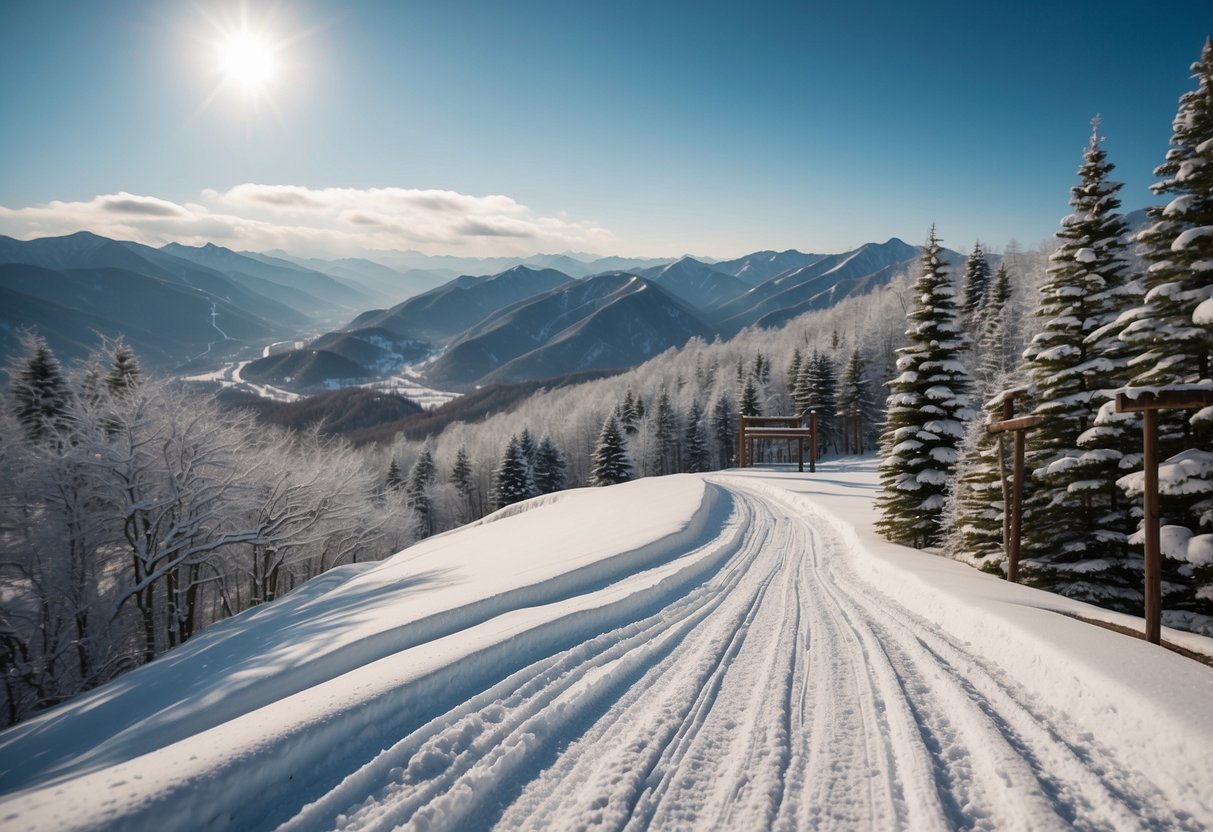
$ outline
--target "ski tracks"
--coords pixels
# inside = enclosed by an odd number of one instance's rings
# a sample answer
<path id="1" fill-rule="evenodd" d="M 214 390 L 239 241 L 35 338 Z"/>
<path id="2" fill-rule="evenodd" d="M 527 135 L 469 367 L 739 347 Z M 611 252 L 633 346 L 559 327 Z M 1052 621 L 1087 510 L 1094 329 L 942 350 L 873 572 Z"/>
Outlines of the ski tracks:
<path id="1" fill-rule="evenodd" d="M 1046 713 L 990 660 L 967 652 L 965 644 L 871 590 L 826 522 L 724 477 L 716 481 L 732 493 L 735 515 L 729 522 L 744 528 L 744 538 L 726 562 L 691 589 L 652 614 L 536 661 L 402 739 L 283 825 L 283 830 L 324 828 L 456 830 L 495 827 L 503 829 L 871 829 L 875 828 L 1060 829 L 1205 828 L 1198 809 L 1172 808 L 1160 792 L 1054 713 Z"/>

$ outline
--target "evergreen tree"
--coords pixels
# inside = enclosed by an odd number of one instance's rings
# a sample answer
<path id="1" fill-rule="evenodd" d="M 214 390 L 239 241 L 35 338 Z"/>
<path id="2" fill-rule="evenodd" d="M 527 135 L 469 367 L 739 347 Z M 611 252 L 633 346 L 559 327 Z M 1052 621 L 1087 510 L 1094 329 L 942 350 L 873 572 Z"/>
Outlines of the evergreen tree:
<path id="1" fill-rule="evenodd" d="M 1121 335 L 1135 350 L 1133 385 L 1209 384 L 1213 375 L 1213 232 L 1213 77 L 1213 44 L 1207 38 L 1199 60 L 1190 67 L 1197 87 L 1180 97 L 1169 148 L 1151 190 L 1170 199 L 1169 204 L 1149 210 L 1151 223 L 1139 234 L 1139 252 L 1150 265 L 1143 279 L 1145 295 L 1126 316 L 1129 322 Z M 1183 528 L 1196 535 L 1192 540 L 1163 547 L 1167 556 L 1163 564 L 1164 607 L 1213 615 L 1213 540 L 1206 536 L 1213 532 L 1213 407 L 1197 411 L 1159 411 L 1159 450 L 1169 477 L 1160 477 L 1161 524 Z M 1140 478 L 1128 478 L 1125 484 L 1131 494 L 1140 494 Z"/>
<path id="2" fill-rule="evenodd" d="M 529 468 L 533 470 L 536 460 L 536 444 L 528 428 L 524 427 L 519 436 L 519 449 L 523 455 Z"/>
<path id="3" fill-rule="evenodd" d="M 963 280 L 964 294 L 962 312 L 962 322 L 967 326 L 972 327 L 986 303 L 990 280 L 990 268 L 980 242 L 976 242 L 966 264 L 966 268 Z"/>
<path id="4" fill-rule="evenodd" d="M 1015 331 L 1010 317 L 1013 313 L 1010 307 L 1013 295 L 1010 275 L 1004 262 L 999 266 L 986 297 L 985 305 L 974 322 L 973 330 L 978 333 L 977 338 L 975 381 L 978 399 L 984 402 L 999 392 L 1000 380 L 1010 376 L 1018 365 L 1020 357 L 1016 346 Z"/>
<path id="5" fill-rule="evenodd" d="M 715 435 L 719 458 L 719 464 L 721 468 L 730 467 L 734 461 L 734 450 L 737 434 L 737 416 L 734 410 L 732 401 L 727 391 L 722 391 L 716 402 L 713 411 L 713 431 Z"/>
<path id="6" fill-rule="evenodd" d="M 118 395 L 130 390 L 139 385 L 142 374 L 137 359 L 133 350 L 123 343 L 119 342 L 114 349 L 111 368 L 106 378 L 106 385 L 112 394 Z"/>
<path id="7" fill-rule="evenodd" d="M 670 474 L 678 470 L 678 423 L 677 416 L 667 392 L 663 390 L 658 401 L 654 437 L 655 441 L 653 451 L 658 475 Z"/>
<path id="8" fill-rule="evenodd" d="M 394 457 L 390 462 L 385 481 L 385 489 L 392 491 L 398 491 L 403 485 L 403 478 L 400 471 L 399 465 Z"/>
<path id="9" fill-rule="evenodd" d="M 436 530 L 436 521 L 431 491 L 436 475 L 436 468 L 428 441 L 423 446 L 410 472 L 406 489 L 407 503 L 416 515 L 416 533 L 419 540 L 433 535 Z"/>
<path id="10" fill-rule="evenodd" d="M 61 432 L 67 423 L 70 392 L 58 362 L 51 350 L 43 339 L 30 339 L 26 345 L 28 356 L 18 370 L 11 386 L 14 413 L 29 439 L 36 442 L 41 442 Z"/>
<path id="11" fill-rule="evenodd" d="M 474 488 L 473 481 L 473 473 L 466 447 L 462 445 L 458 448 L 451 472 L 451 481 L 461 501 L 460 520 L 465 523 L 471 521 L 473 512 L 472 501 Z"/>
<path id="12" fill-rule="evenodd" d="M 888 413 L 881 439 L 882 461 L 880 467 L 883 490 L 877 502 L 881 515 L 876 528 L 889 539 L 921 548 L 939 542 L 945 499 L 965 430 L 964 423 L 970 418 L 969 401 L 970 377 L 959 359 L 967 343 L 959 325 L 953 284 L 941 259 L 941 245 L 932 226 L 922 257 L 921 270 L 914 292 L 916 303 L 909 313 L 908 345 L 898 350 L 897 368 L 901 374 L 889 383 Z"/>
<path id="13" fill-rule="evenodd" d="M 624 398 L 617 406 L 615 412 L 621 427 L 627 435 L 636 435 L 638 431 L 638 423 L 640 415 L 638 411 L 632 390 L 629 388 L 626 392 Z"/>
<path id="14" fill-rule="evenodd" d="M 961 458 L 956 470 L 956 481 L 951 500 L 947 548 L 954 557 L 977 565 L 985 571 L 1003 573 L 1005 557 L 1004 540 L 1008 519 L 1004 510 L 1011 460 L 1008 434 L 992 434 L 987 429 L 987 421 L 1002 418 L 1003 404 L 1001 397 L 995 397 L 985 405 L 987 419 L 975 419 L 970 423 L 961 447 Z"/>
<path id="15" fill-rule="evenodd" d="M 789 395 L 794 402 L 796 398 L 796 392 L 803 360 L 803 356 L 798 346 L 794 348 L 793 355 L 788 367 L 786 376 Z"/>
<path id="16" fill-rule="evenodd" d="M 1130 377 L 1126 352 L 1112 329 L 1124 304 L 1129 271 L 1124 236 L 1127 230 L 1115 195 L 1122 185 L 1107 179 L 1114 166 L 1108 162 L 1095 129 L 1079 170 L 1081 181 L 1071 192 L 1072 214 L 1064 218 L 1036 314 L 1042 325 L 1024 354 L 1028 376 L 1035 388 L 1036 412 L 1045 422 L 1028 434 L 1028 464 L 1035 486 L 1030 500 L 1026 500 L 1022 566 L 1028 582 L 1066 595 L 1128 611 L 1140 604 L 1139 578 L 1128 558 L 1127 537 L 1134 521 L 1130 505 L 1115 485 L 1126 446 L 1116 447 L 1117 434 L 1105 430 L 1087 438 L 1089 447 L 1083 448 L 1079 441 L 1094 424 L 1098 410 Z"/>
<path id="17" fill-rule="evenodd" d="M 623 435 L 616 418 L 612 413 L 605 421 L 591 459 L 591 469 L 590 484 L 594 486 L 603 486 L 621 483 L 632 479 L 632 469 Z"/>
<path id="18" fill-rule="evenodd" d="M 536 491 L 525 455 L 520 446 L 519 436 L 515 435 L 510 438 L 495 476 L 494 504 L 496 508 L 501 508 L 535 496 Z"/>
<path id="19" fill-rule="evenodd" d="M 795 404 L 808 420 L 807 411 L 816 411 L 817 431 L 817 444 L 819 456 L 825 453 L 827 447 L 837 447 L 837 435 L 835 415 L 838 409 L 837 398 L 837 379 L 833 364 L 828 356 L 815 350 L 805 363 L 802 370 L 799 388 L 800 400 Z"/>
<path id="20" fill-rule="evenodd" d="M 684 470 L 693 473 L 703 472 L 710 470 L 710 453 L 706 431 L 704 411 L 698 399 L 694 399 L 687 417 L 685 428 L 683 454 Z"/>
<path id="21" fill-rule="evenodd" d="M 841 426 L 844 439 L 843 446 L 847 453 L 863 454 L 865 430 L 872 418 L 873 405 L 868 386 L 866 364 L 860 351 L 855 349 L 845 366 L 838 392 L 836 416 Z"/>
<path id="22" fill-rule="evenodd" d="M 545 434 L 538 445 L 534 470 L 534 484 L 539 494 L 548 494 L 563 490 L 567 487 L 567 477 L 566 462 L 564 457 L 554 443 L 549 435 Z"/>
<path id="23" fill-rule="evenodd" d="M 815 376 L 815 361 L 817 354 L 816 350 L 812 355 L 803 360 L 797 381 L 793 401 L 796 413 L 802 417 L 806 424 L 808 420 L 808 411 L 813 407 L 813 388 Z"/>
<path id="24" fill-rule="evenodd" d="M 759 402 L 759 396 L 754 378 L 751 376 L 746 378 L 741 397 L 740 410 L 740 414 L 746 416 L 757 416 L 762 415 L 761 406 Z"/>

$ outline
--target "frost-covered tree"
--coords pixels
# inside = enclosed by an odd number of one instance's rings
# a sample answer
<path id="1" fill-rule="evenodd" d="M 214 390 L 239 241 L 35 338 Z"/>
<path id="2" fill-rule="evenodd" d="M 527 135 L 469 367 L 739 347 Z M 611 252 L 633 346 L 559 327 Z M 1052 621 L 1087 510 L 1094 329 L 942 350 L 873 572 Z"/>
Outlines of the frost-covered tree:
<path id="1" fill-rule="evenodd" d="M 987 400 L 999 392 L 1002 381 L 1011 375 L 1019 363 L 1021 353 L 1012 303 L 1013 292 L 1010 273 L 1005 262 L 998 268 L 986 295 L 984 307 L 977 313 L 972 328 L 977 337 L 974 379 L 978 398 Z"/>
<path id="2" fill-rule="evenodd" d="M 142 374 L 137 358 L 133 350 L 121 341 L 114 346 L 111 368 L 106 378 L 106 384 L 111 393 L 118 394 L 136 387 L 140 382 Z"/>
<path id="3" fill-rule="evenodd" d="M 823 455 L 828 448 L 838 449 L 838 437 L 836 413 L 838 409 L 837 398 L 837 374 L 832 360 L 827 353 L 815 351 L 805 363 L 801 378 L 800 387 L 802 411 L 811 410 L 817 413 L 817 436 L 818 454 Z"/>
<path id="4" fill-rule="evenodd" d="M 391 459 L 385 479 L 385 488 L 389 490 L 394 491 L 401 489 L 405 483 L 397 461 L 394 457 Z"/>
<path id="5" fill-rule="evenodd" d="M 1007 434 L 991 434 L 987 429 L 988 420 L 1003 418 L 1003 396 L 996 396 L 984 404 L 986 418 L 970 420 L 963 443 L 947 511 L 947 535 L 945 545 L 950 555 L 989 571 L 1002 573 L 1005 557 L 1004 542 L 1008 529 L 1009 518 L 1005 512 L 1011 457 L 1010 441 Z M 1005 389 L 1010 386 L 1010 379 L 1003 377 L 999 380 Z"/>
<path id="6" fill-rule="evenodd" d="M 1123 436 L 1102 429 L 1088 436 L 1099 410 L 1129 378 L 1128 356 L 1112 328 L 1127 299 L 1129 276 L 1125 237 L 1127 229 L 1115 195 L 1122 186 L 1108 178 L 1114 166 L 1107 160 L 1096 122 L 1079 171 L 1080 183 L 1071 190 L 1072 213 L 1063 219 L 1037 311 L 1039 328 L 1024 356 L 1028 378 L 1035 387 L 1035 413 L 1045 421 L 1029 433 L 1027 462 L 1033 478 L 1033 495 L 1025 504 L 1024 577 L 1032 584 L 1091 602 L 1131 611 L 1140 603 L 1139 579 L 1125 542 L 1134 522 L 1130 504 L 1115 484 L 1127 448 L 1116 444 Z"/>
<path id="7" fill-rule="evenodd" d="M 844 452 L 849 453 L 863 453 L 866 428 L 872 422 L 874 407 L 869 389 L 866 363 L 860 350 L 854 349 L 844 369 L 838 391 L 836 417 L 842 428 Z"/>
<path id="8" fill-rule="evenodd" d="M 732 400 L 727 391 L 723 391 L 717 399 L 713 409 L 712 422 L 718 456 L 718 467 L 723 468 L 730 467 L 733 463 L 735 445 L 738 427 L 737 420 L 737 415 L 734 410 Z"/>
<path id="9" fill-rule="evenodd" d="M 981 310 L 985 307 L 990 283 L 990 266 L 979 240 L 967 259 L 962 283 L 963 287 L 963 300 L 961 310 L 961 321 L 967 327 L 972 327 Z"/>
<path id="10" fill-rule="evenodd" d="M 703 472 L 710 470 L 710 452 L 705 423 L 705 415 L 700 401 L 696 398 L 692 402 L 686 421 L 683 445 L 683 466 L 685 471 L 693 473 Z"/>
<path id="11" fill-rule="evenodd" d="M 567 487 L 567 467 L 566 460 L 548 434 L 544 434 L 537 448 L 533 476 L 535 486 L 539 494 L 548 494 L 563 490 Z"/>
<path id="12" fill-rule="evenodd" d="M 406 492 L 408 505 L 416 515 L 416 537 L 423 540 L 436 532 L 435 511 L 432 489 L 438 473 L 428 441 L 421 449 L 409 473 Z"/>
<path id="13" fill-rule="evenodd" d="M 612 413 L 603 424 L 592 458 L 590 484 L 594 486 L 605 486 L 625 482 L 632 479 L 632 468 L 624 438 L 616 417 Z"/>
<path id="14" fill-rule="evenodd" d="M 70 392 L 58 361 L 45 341 L 39 338 L 26 338 L 25 357 L 20 359 L 12 371 L 11 390 L 14 414 L 27 437 L 34 441 L 43 441 L 60 433 L 67 424 Z"/>
<path id="15" fill-rule="evenodd" d="M 939 542 L 945 500 L 967 421 L 972 415 L 969 404 L 970 376 L 959 359 L 967 344 L 959 323 L 955 287 L 941 256 L 941 245 L 932 226 L 921 260 L 921 269 L 915 288 L 916 301 L 908 314 L 907 345 L 898 350 L 898 376 L 889 383 L 888 412 L 882 435 L 880 472 L 883 489 L 876 503 L 881 515 L 876 527 L 888 539 L 922 548 Z"/>
<path id="16" fill-rule="evenodd" d="M 741 393 L 740 410 L 740 415 L 749 416 L 758 416 L 762 414 L 762 411 L 757 384 L 752 376 L 747 376 L 745 380 Z"/>
<path id="17" fill-rule="evenodd" d="M 1181 96 L 1165 161 L 1155 171 L 1154 193 L 1168 196 L 1168 204 L 1149 210 L 1150 224 L 1139 233 L 1139 252 L 1149 265 L 1143 280 L 1145 295 L 1125 317 L 1127 324 L 1120 337 L 1135 349 L 1133 385 L 1209 384 L 1213 376 L 1213 114 L 1213 42 L 1207 39 L 1191 74 L 1197 87 Z M 1159 444 L 1164 463 L 1160 468 L 1161 520 L 1168 533 L 1164 536 L 1164 607 L 1213 616 L 1213 407 L 1197 411 L 1160 411 L 1159 416 Z M 1124 483 L 1130 494 L 1141 493 L 1140 476 L 1129 476 Z"/>
<path id="18" fill-rule="evenodd" d="M 495 508 L 501 508 L 537 495 L 526 456 L 522 450 L 518 435 L 512 435 L 508 442 L 495 476 L 494 502 Z"/>
<path id="19" fill-rule="evenodd" d="M 654 433 L 653 451 L 655 472 L 659 475 L 671 474 L 678 470 L 678 417 L 668 394 L 664 389 L 658 399 Z"/>
<path id="20" fill-rule="evenodd" d="M 459 501 L 459 520 L 463 523 L 469 522 L 473 519 L 472 508 L 472 499 L 474 491 L 473 471 L 466 446 L 461 444 L 457 450 L 455 460 L 451 469 L 451 483 L 454 487 Z"/>
<path id="21" fill-rule="evenodd" d="M 793 402 L 796 400 L 799 380 L 801 369 L 803 365 L 804 357 L 798 344 L 794 349 L 786 374 L 788 393 Z"/>

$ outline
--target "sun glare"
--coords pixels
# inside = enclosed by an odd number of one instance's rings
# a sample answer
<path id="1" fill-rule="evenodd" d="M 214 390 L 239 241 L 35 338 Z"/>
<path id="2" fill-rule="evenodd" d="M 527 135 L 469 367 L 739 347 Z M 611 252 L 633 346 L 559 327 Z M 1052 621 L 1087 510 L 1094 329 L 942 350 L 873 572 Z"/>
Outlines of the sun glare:
<path id="1" fill-rule="evenodd" d="M 255 91 L 261 89 L 272 79 L 274 66 L 272 45 L 244 33 L 234 36 L 219 47 L 220 64 L 226 82 L 238 85 L 247 91 Z"/>

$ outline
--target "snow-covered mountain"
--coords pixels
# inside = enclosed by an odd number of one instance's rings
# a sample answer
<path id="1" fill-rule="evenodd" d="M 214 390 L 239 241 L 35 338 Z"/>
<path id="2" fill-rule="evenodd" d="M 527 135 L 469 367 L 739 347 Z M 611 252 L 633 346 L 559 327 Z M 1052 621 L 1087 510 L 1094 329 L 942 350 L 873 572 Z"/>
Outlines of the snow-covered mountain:
<path id="1" fill-rule="evenodd" d="M 736 298 L 748 291 L 751 286 L 744 281 L 717 269 L 713 266 L 689 257 L 684 257 L 672 263 L 644 270 L 639 273 L 652 281 L 691 307 L 701 312 L 707 312 Z"/>
<path id="2" fill-rule="evenodd" d="M 846 828 L 1206 828 L 1212 815 L 1213 668 L 1078 618 L 1138 626 L 1134 619 L 983 574 L 959 563 L 887 543 L 871 532 L 875 459 L 824 464 L 817 477 L 766 468 L 646 479 L 609 488 L 567 491 L 515 505 L 471 526 L 419 543 L 387 561 L 337 567 L 278 600 L 220 622 L 155 662 L 0 734 L 0 816 L 10 830 L 193 829 L 569 828 L 593 823 L 621 827 L 811 828 L 823 822 Z M 1208 656 L 1210 639 L 1167 630 L 1166 637 Z"/>
<path id="3" fill-rule="evenodd" d="M 544 294 L 498 311 L 451 342 L 442 356 L 427 369 L 428 379 L 446 385 L 518 381 L 555 377 L 588 370 L 624 368 L 640 363 L 670 347 L 682 345 L 693 336 L 708 337 L 710 329 L 671 295 L 641 277 L 625 273 L 608 273 L 569 283 Z"/>

